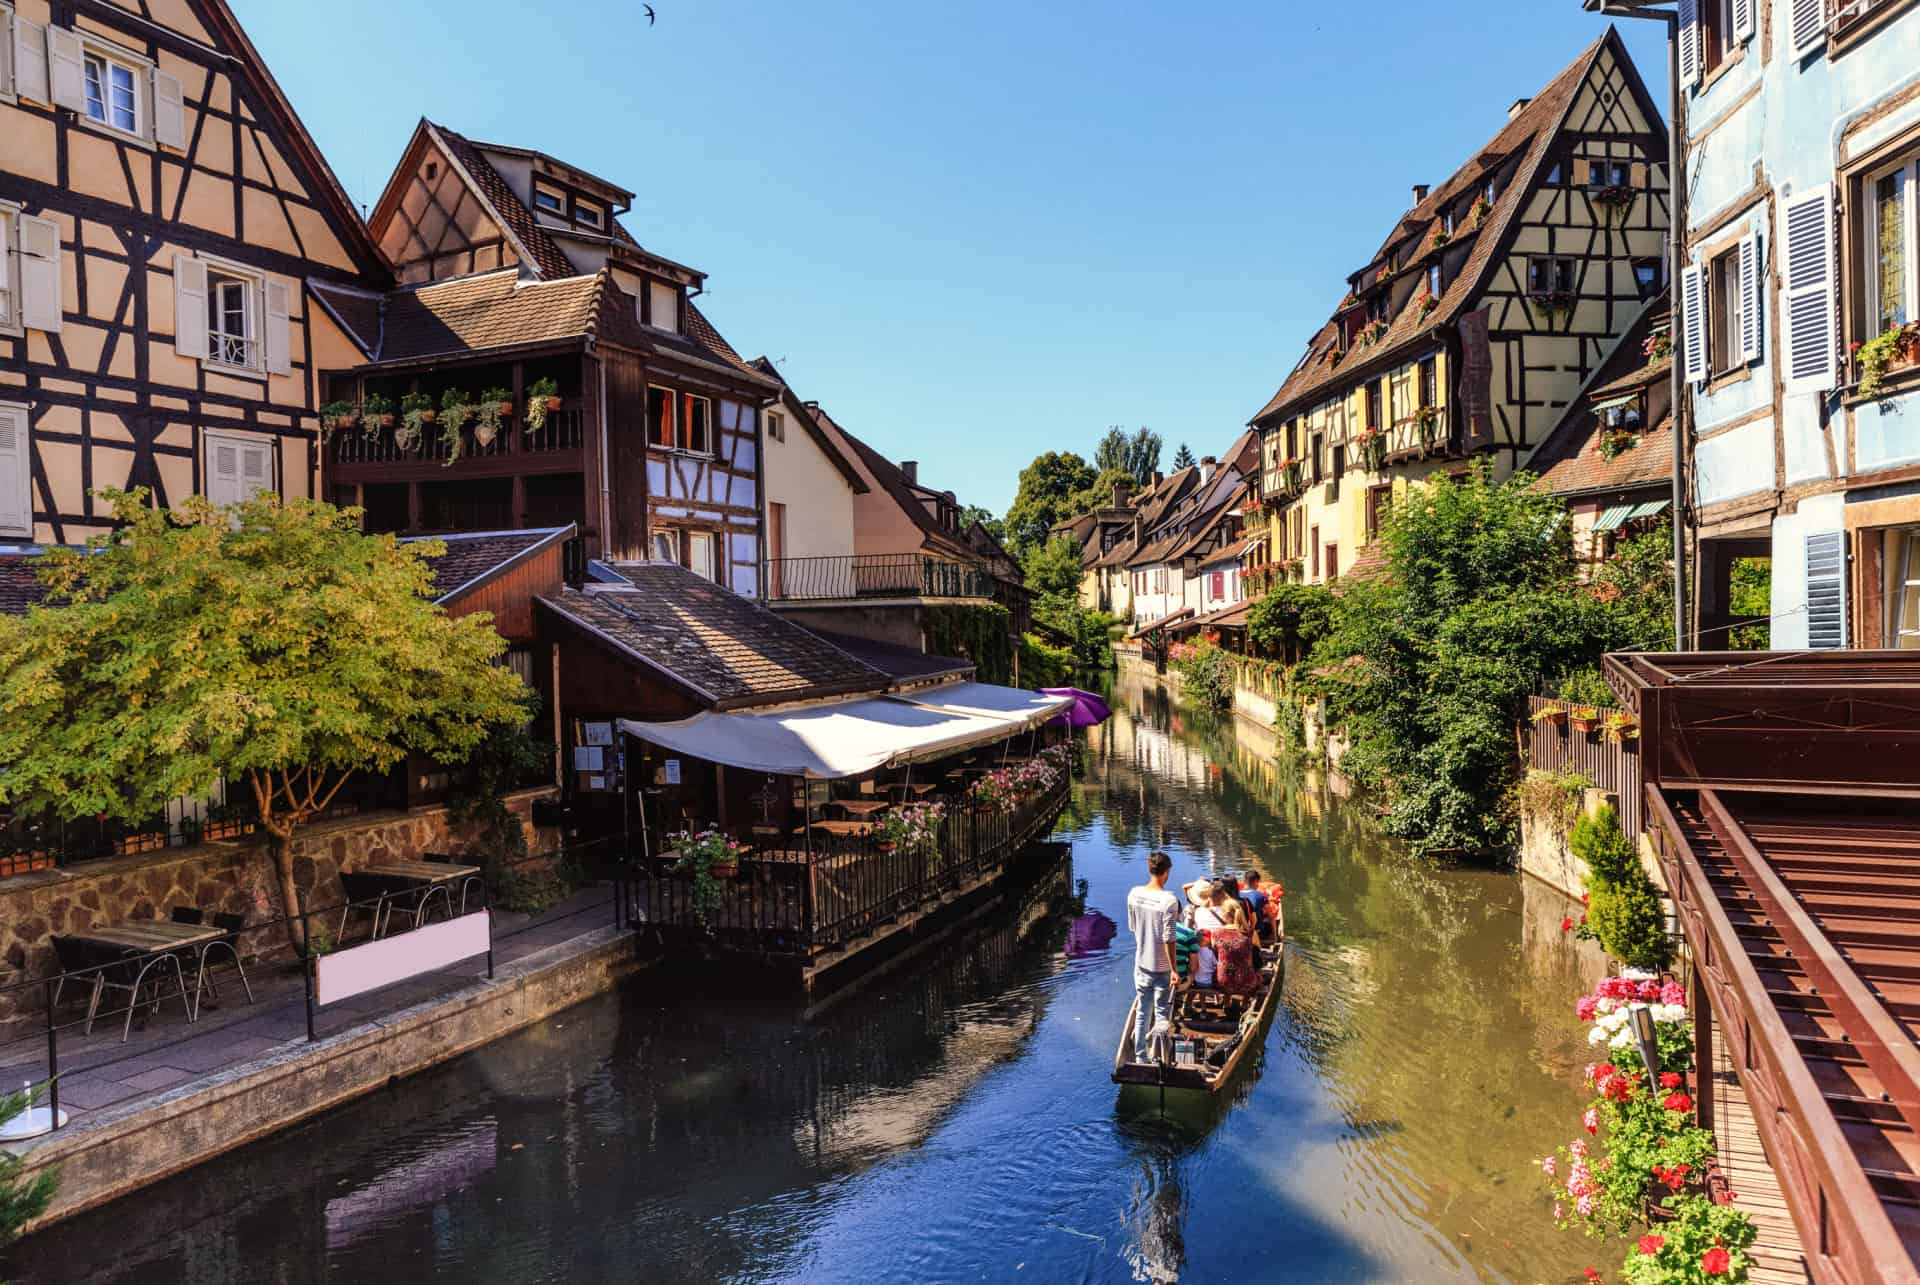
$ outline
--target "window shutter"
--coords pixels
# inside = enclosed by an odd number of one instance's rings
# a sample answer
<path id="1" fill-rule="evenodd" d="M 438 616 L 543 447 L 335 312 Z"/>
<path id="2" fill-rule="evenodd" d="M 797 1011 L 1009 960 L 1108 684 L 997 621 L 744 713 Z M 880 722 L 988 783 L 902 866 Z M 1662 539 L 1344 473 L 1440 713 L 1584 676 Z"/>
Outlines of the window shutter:
<path id="1" fill-rule="evenodd" d="M 0 404 L 0 533 L 30 537 L 32 533 L 30 436 L 28 407 L 17 404 Z"/>
<path id="2" fill-rule="evenodd" d="M 1733 34 L 1736 42 L 1745 42 L 1753 36 L 1755 28 L 1754 13 L 1756 0 L 1731 0 Z"/>
<path id="3" fill-rule="evenodd" d="M 1808 647 L 1814 649 L 1838 649 L 1846 647 L 1846 565 L 1844 532 L 1829 531 L 1809 534 L 1804 539 L 1808 629 Z"/>
<path id="4" fill-rule="evenodd" d="M 1790 21 L 1791 53 L 1794 58 L 1801 58 L 1819 48 L 1825 41 L 1826 27 L 1825 0 L 1790 0 Z"/>
<path id="5" fill-rule="evenodd" d="M 50 26 L 46 31 L 46 47 L 51 98 L 55 106 L 72 110 L 83 115 L 86 111 L 86 102 L 81 44 L 78 35 L 70 29 Z"/>
<path id="6" fill-rule="evenodd" d="M 678 331 L 678 293 L 672 286 L 652 281 L 649 285 L 650 299 L 651 326 L 670 331 Z"/>
<path id="7" fill-rule="evenodd" d="M 292 370 L 290 343 L 289 297 L 286 284 L 270 279 L 265 282 L 265 349 L 267 370 L 274 374 L 290 374 Z"/>
<path id="8" fill-rule="evenodd" d="M 46 28 L 15 13 L 13 19 L 11 60 L 15 94 L 20 97 L 43 103 L 51 101 L 48 71 Z"/>
<path id="9" fill-rule="evenodd" d="M 198 360 L 205 360 L 209 353 L 207 298 L 207 265 L 185 251 L 176 251 L 173 261 L 176 353 Z"/>
<path id="10" fill-rule="evenodd" d="M 207 459 L 207 497 L 214 505 L 223 506 L 237 502 L 241 498 L 240 485 L 240 446 L 223 439 L 213 439 L 208 442 Z"/>
<path id="11" fill-rule="evenodd" d="M 1750 364 L 1760 359 L 1763 324 L 1763 302 L 1766 294 L 1762 287 L 1762 268 L 1757 235 L 1749 234 L 1739 244 L 1738 261 L 1740 274 L 1741 326 L 1740 344 L 1742 362 Z"/>
<path id="12" fill-rule="evenodd" d="M 1824 183 L 1785 202 L 1785 329 L 1788 391 L 1826 390 L 1835 383 L 1835 328 L 1831 188 Z"/>
<path id="13" fill-rule="evenodd" d="M 13 263 L 13 237 L 11 221 L 4 212 L 0 212 L 0 316 L 11 320 L 10 288 L 15 275 Z"/>
<path id="14" fill-rule="evenodd" d="M 156 69 L 151 72 L 154 141 L 157 145 L 177 150 L 185 150 L 186 136 L 182 81 L 177 77 Z"/>
<path id="15" fill-rule="evenodd" d="M 1689 264 L 1683 270 L 1681 278 L 1681 336 L 1684 379 L 1690 383 L 1703 383 L 1707 377 L 1708 351 L 1706 328 L 1707 315 L 1705 285 L 1706 270 L 1704 265 Z"/>
<path id="16" fill-rule="evenodd" d="M 1678 27 L 1680 78 L 1683 85 L 1694 86 L 1699 82 L 1701 65 L 1700 50 L 1701 30 L 1698 11 L 1698 0 L 1678 0 Z"/>
<path id="17" fill-rule="evenodd" d="M 13 62 L 13 15 L 11 10 L 0 10 L 0 94 L 10 94 L 15 92 L 12 68 Z"/>
<path id="18" fill-rule="evenodd" d="M 60 235 L 58 225 L 49 220 L 23 215 L 18 220 L 19 245 L 17 258 L 22 321 L 27 327 L 52 332 L 61 331 L 63 309 Z"/>
<path id="19" fill-rule="evenodd" d="M 263 441 L 256 443 L 249 443 L 239 448 L 240 460 L 239 494 L 242 499 L 249 498 L 258 492 L 272 488 L 271 443 Z"/>

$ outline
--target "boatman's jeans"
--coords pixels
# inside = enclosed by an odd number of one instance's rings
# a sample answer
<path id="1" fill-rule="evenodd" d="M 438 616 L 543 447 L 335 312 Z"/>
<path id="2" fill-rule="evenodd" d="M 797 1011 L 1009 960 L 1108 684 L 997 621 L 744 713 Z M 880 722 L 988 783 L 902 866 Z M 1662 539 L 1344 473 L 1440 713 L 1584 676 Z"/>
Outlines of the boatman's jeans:
<path id="1" fill-rule="evenodd" d="M 1170 971 L 1154 972 L 1135 967 L 1135 983 L 1137 1003 L 1134 1036 L 1135 1062 L 1149 1063 L 1149 1034 L 1155 1024 L 1170 1017 L 1172 975 Z"/>

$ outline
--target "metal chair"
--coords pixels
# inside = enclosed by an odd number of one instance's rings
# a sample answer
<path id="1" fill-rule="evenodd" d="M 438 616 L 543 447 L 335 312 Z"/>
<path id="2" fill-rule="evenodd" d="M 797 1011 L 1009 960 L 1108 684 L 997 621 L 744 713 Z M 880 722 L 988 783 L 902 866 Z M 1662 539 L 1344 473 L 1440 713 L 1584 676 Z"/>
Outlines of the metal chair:
<path id="1" fill-rule="evenodd" d="M 484 900 L 484 878 L 479 874 L 467 876 L 460 883 L 460 914 L 464 915 L 467 911 L 468 896 L 477 885 L 481 890 L 481 896 Z M 424 861 L 439 864 L 465 864 L 465 859 L 459 854 L 436 852 L 426 852 L 421 854 Z M 449 892 L 449 908 L 451 911 L 451 896 Z"/>
<path id="2" fill-rule="evenodd" d="M 380 934 L 386 902 L 390 889 L 389 882 L 377 876 L 343 871 L 339 876 L 346 903 L 342 908 L 341 921 L 334 937 L 337 942 L 344 942 L 348 920 L 355 910 L 367 910 L 373 919 L 369 940 L 377 939 Z"/>
<path id="3" fill-rule="evenodd" d="M 255 1001 L 237 949 L 239 933 L 246 925 L 241 914 L 216 913 L 211 916 L 212 925 L 222 930 L 222 937 L 201 947 L 197 957 L 196 990 L 204 984 L 208 996 L 218 1001 L 218 992 L 209 958 L 210 953 L 218 948 L 228 951 L 250 1005 Z M 170 913 L 173 922 L 201 926 L 208 924 L 206 913 L 197 907 L 175 906 Z"/>
<path id="4" fill-rule="evenodd" d="M 148 976 L 156 970 L 163 972 L 171 963 L 185 1013 L 190 1023 L 194 1017 L 180 961 L 177 955 L 116 948 L 74 937 L 54 937 L 55 950 L 65 973 L 89 968 L 94 979 L 83 1033 L 90 1034 L 103 996 L 108 990 L 124 990 L 129 994 L 121 1042 L 125 1043 L 130 1036 L 132 1017 L 141 1004 L 141 993 L 149 985 Z M 163 996 L 156 981 L 148 1005 L 157 1014 Z M 56 1004 L 65 979 L 64 975 L 56 985 L 54 1000 Z"/>

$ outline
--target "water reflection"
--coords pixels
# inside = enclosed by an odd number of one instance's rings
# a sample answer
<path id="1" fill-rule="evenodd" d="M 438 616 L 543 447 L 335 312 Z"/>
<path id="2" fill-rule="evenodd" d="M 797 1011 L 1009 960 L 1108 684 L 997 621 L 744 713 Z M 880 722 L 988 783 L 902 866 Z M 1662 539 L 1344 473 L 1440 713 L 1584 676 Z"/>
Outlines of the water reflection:
<path id="1" fill-rule="evenodd" d="M 1561 1280 L 1577 1273 L 1581 1247 L 1556 1238 L 1533 1197 L 1531 1161 L 1566 1131 L 1580 1046 L 1564 1017 L 1567 980 L 1580 975 L 1554 906 L 1508 874 L 1424 868 L 1379 836 L 1364 807 L 1245 722 L 1192 715 L 1154 686 L 1120 685 L 1115 719 L 1094 732 L 1062 836 L 1074 849 L 959 934 L 808 1014 L 761 997 L 751 983 L 715 976 L 646 981 L 31 1241 L 0 1272 L 25 1281 L 715 1281 Z M 1131 991 L 1131 941 L 1114 923 L 1155 846 L 1173 853 L 1177 876 L 1252 866 L 1285 884 L 1290 950 L 1284 1002 L 1263 1053 L 1221 1103 L 1118 1094 L 1106 1075 Z"/>

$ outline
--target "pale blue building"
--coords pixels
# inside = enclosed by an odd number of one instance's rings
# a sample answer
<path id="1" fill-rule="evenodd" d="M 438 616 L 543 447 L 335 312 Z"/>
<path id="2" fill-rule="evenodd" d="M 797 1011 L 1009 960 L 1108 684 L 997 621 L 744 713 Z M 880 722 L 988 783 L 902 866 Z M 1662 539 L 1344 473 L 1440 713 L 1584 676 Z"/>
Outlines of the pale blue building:
<path id="1" fill-rule="evenodd" d="M 1738 558 L 1769 559 L 1773 647 L 1920 647 L 1920 323 L 1920 22 L 1920 0 L 1680 0 L 1682 82 L 1686 86 L 1688 157 L 1687 255 L 1678 277 L 1682 366 L 1692 391 L 1691 490 L 1697 534 L 1702 647 L 1724 646 L 1731 572 Z"/>

